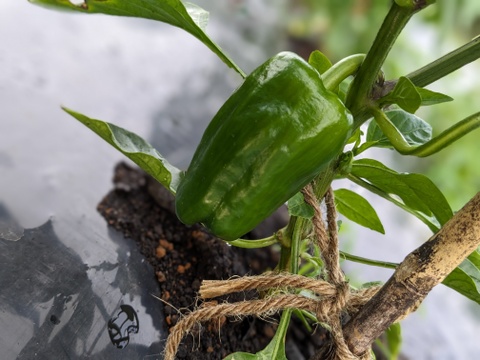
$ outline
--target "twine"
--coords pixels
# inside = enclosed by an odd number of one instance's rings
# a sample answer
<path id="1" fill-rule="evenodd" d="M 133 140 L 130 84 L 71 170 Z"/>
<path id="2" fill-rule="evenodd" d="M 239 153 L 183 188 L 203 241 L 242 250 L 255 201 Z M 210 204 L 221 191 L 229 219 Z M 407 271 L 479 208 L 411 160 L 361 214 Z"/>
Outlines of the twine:
<path id="1" fill-rule="evenodd" d="M 228 316 L 241 317 L 250 315 L 261 316 L 268 316 L 280 311 L 288 309 L 301 309 L 314 313 L 319 321 L 328 325 L 333 340 L 333 344 L 326 353 L 328 359 L 343 360 L 365 360 L 370 359 L 369 350 L 358 357 L 350 351 L 344 339 L 341 321 L 341 313 L 345 311 L 350 314 L 355 313 L 378 291 L 379 287 L 373 287 L 352 291 L 345 279 L 339 263 L 338 238 L 336 224 L 336 213 L 332 188 L 327 191 L 325 198 L 327 213 L 327 230 L 324 223 L 319 205 L 313 193 L 312 185 L 308 185 L 302 191 L 306 202 L 314 208 L 313 227 L 316 241 L 324 261 L 328 280 L 314 279 L 288 273 L 269 273 L 259 276 L 248 276 L 222 281 L 204 280 L 200 288 L 200 298 L 208 299 L 232 293 L 255 289 L 262 291 L 274 290 L 274 295 L 261 299 L 211 305 L 205 304 L 184 317 L 172 328 L 165 347 L 165 360 L 173 360 L 183 337 L 190 332 L 195 325 L 203 322 Z M 306 297 L 300 294 L 293 294 L 287 292 L 298 289 L 309 290 L 316 296 L 312 297 Z"/>
<path id="2" fill-rule="evenodd" d="M 345 281 L 343 273 L 340 267 L 339 260 L 338 237 L 336 223 L 336 211 L 334 203 L 334 197 L 332 188 L 329 188 L 325 196 L 325 200 L 327 211 L 328 235 L 322 218 L 322 214 L 311 185 L 309 183 L 302 191 L 305 201 L 314 209 L 313 226 L 319 248 L 325 263 L 325 267 L 327 271 L 330 282 L 334 284 L 340 284 Z"/>

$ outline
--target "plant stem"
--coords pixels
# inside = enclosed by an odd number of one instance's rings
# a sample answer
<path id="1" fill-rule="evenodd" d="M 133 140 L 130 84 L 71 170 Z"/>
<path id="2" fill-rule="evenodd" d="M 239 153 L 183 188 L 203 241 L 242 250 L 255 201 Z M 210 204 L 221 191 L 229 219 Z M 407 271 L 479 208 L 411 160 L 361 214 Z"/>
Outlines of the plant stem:
<path id="1" fill-rule="evenodd" d="M 279 338 L 282 340 L 277 341 L 276 344 L 277 350 L 276 348 L 274 352 L 273 353 L 277 355 L 281 352 L 277 348 L 281 346 L 285 347 L 285 339 L 288 328 L 293 310 L 294 309 L 288 309 L 283 311 L 280 320 L 278 327 L 274 336 Z"/>
<path id="2" fill-rule="evenodd" d="M 305 228 L 309 220 L 299 217 L 292 216 L 284 233 L 285 238 L 289 239 L 291 242 L 282 241 L 279 265 L 279 270 L 287 270 L 293 274 L 298 274 L 299 268 L 299 250 Z M 293 309 L 287 309 L 282 313 L 279 325 L 275 335 L 282 339 L 285 339 L 286 334 L 292 313 Z M 277 345 L 284 344 L 284 341 L 278 341 Z"/>
<path id="3" fill-rule="evenodd" d="M 328 90 L 332 91 L 341 84 L 340 83 L 348 77 L 356 73 L 365 58 L 365 54 L 357 54 L 346 57 L 335 64 L 329 69 L 321 75 L 323 83 Z"/>
<path id="4" fill-rule="evenodd" d="M 366 117 L 364 113 L 368 112 L 369 100 L 369 96 L 384 62 L 395 41 L 413 14 L 424 7 L 419 7 L 400 6 L 395 3 L 393 3 L 366 57 L 353 81 L 346 100 L 346 105 L 352 113 L 355 119 L 355 127 L 359 127 Z M 425 7 L 429 5 L 427 1 L 424 6 Z"/>
<path id="5" fill-rule="evenodd" d="M 289 270 L 292 274 L 298 274 L 299 268 L 299 259 L 300 255 L 299 250 L 302 239 L 303 241 L 303 236 L 305 229 L 308 224 L 308 220 L 304 218 L 297 217 L 293 233 L 291 246 Z"/>
<path id="6" fill-rule="evenodd" d="M 273 235 L 269 237 L 265 238 L 252 240 L 246 239 L 239 239 L 231 241 L 226 241 L 229 245 L 241 248 L 246 248 L 250 249 L 266 247 L 274 244 L 279 242 L 278 236 L 282 236 L 285 231 L 284 229 L 278 231 Z"/>
<path id="7" fill-rule="evenodd" d="M 282 238 L 280 242 L 281 246 L 279 263 L 278 263 L 277 267 L 279 271 L 289 271 L 290 264 L 291 258 L 291 249 L 293 236 L 296 224 L 298 218 L 295 216 L 291 216 L 284 232 Z"/>
<path id="8" fill-rule="evenodd" d="M 419 69 L 405 76 L 408 78 L 417 86 L 422 87 L 426 86 L 468 64 L 480 58 L 480 36 L 478 36 L 466 44 L 449 53 Z"/>
<path id="9" fill-rule="evenodd" d="M 322 200 L 336 175 L 337 166 L 339 158 L 335 159 L 337 160 L 332 161 L 324 171 L 318 176 L 314 179 L 313 186 L 314 193 L 317 199 Z"/>
<path id="10" fill-rule="evenodd" d="M 374 260 L 354 255 L 341 251 L 340 252 L 340 256 L 347 260 L 367 265 L 374 266 L 391 269 L 395 269 L 398 265 L 397 263 L 393 263 L 389 262 Z"/>

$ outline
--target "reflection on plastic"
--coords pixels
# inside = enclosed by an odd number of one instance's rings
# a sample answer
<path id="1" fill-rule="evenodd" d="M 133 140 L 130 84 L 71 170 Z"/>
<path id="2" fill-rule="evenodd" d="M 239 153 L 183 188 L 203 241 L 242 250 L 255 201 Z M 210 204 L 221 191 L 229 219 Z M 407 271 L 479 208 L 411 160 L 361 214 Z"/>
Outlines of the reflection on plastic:
<path id="1" fill-rule="evenodd" d="M 131 333 L 138 333 L 139 329 L 139 323 L 137 315 L 135 311 L 131 306 L 127 305 L 120 305 L 120 310 L 116 316 L 109 320 L 108 325 L 108 331 L 111 341 L 117 348 L 122 349 L 128 345 Z"/>
<path id="2" fill-rule="evenodd" d="M 153 355 L 148 355 L 144 357 L 143 356 L 143 360 L 162 360 L 163 358 L 161 354 L 151 354 Z"/>

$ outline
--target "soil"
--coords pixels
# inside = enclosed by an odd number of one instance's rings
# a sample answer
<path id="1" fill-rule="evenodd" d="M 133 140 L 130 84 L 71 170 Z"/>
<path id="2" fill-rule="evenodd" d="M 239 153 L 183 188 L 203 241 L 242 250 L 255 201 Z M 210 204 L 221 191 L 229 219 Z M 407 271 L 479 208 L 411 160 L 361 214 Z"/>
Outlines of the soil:
<path id="1" fill-rule="evenodd" d="M 172 306 L 164 305 L 165 321 L 170 329 L 179 319 L 178 309 L 185 311 L 192 310 L 197 304 L 197 293 L 202 280 L 227 279 L 235 275 L 259 274 L 275 266 L 279 258 L 278 250 L 274 247 L 252 250 L 247 250 L 229 246 L 223 241 L 211 235 L 199 225 L 188 227 L 179 222 L 174 214 L 173 197 L 155 181 L 140 170 L 132 168 L 121 162 L 115 169 L 114 181 L 115 187 L 98 205 L 98 210 L 108 222 L 108 224 L 136 242 L 142 253 L 153 267 L 159 283 L 160 292 L 159 297 Z M 177 359 L 222 359 L 227 355 L 236 351 L 255 353 L 264 348 L 274 334 L 278 317 L 265 320 L 252 317 L 241 319 L 228 319 L 204 324 L 193 334 L 185 337 L 177 354 Z M 287 337 L 287 358 L 300 360 L 310 358 L 316 348 L 320 347 L 326 334 L 318 329 L 312 337 L 297 319 L 293 318 Z M 256 237 L 272 233 L 284 224 L 286 220 L 285 210 L 283 209 L 261 227 L 252 235 Z M 254 293 L 243 293 L 227 297 L 230 302 L 258 296 Z"/>

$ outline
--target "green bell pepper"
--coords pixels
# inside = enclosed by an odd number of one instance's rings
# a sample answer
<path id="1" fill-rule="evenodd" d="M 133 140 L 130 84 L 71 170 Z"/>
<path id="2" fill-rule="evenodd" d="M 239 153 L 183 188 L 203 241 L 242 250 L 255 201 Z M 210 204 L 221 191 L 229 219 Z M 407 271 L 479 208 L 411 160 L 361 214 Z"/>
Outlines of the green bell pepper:
<path id="1" fill-rule="evenodd" d="M 176 214 L 187 226 L 200 221 L 216 235 L 226 240 L 236 239 L 251 230 L 308 183 L 340 154 L 351 134 L 352 117 L 337 95 L 326 89 L 318 72 L 295 53 L 282 52 L 267 61 L 251 73 L 221 108 L 208 126 L 194 155 L 190 165 L 177 190 L 176 199 Z"/>

